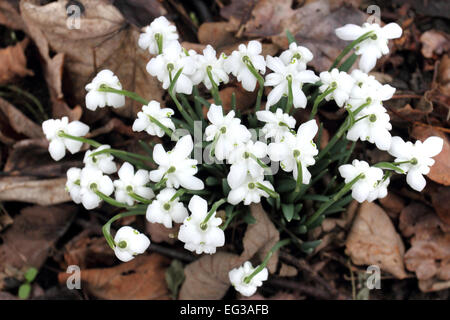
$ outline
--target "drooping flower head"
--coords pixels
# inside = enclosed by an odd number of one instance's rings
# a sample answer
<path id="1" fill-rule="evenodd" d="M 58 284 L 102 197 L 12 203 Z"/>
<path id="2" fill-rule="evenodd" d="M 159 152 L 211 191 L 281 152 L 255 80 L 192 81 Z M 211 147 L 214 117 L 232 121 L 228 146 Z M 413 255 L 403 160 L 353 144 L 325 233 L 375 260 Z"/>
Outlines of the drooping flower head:
<path id="1" fill-rule="evenodd" d="M 42 123 L 42 128 L 47 140 L 50 142 L 48 150 L 52 158 L 56 161 L 62 160 L 66 153 L 66 148 L 73 154 L 79 151 L 84 143 L 60 136 L 60 133 L 65 133 L 73 136 L 80 137 L 86 135 L 89 131 L 89 127 L 85 124 L 79 121 L 73 121 L 69 123 L 68 117 L 63 117 L 60 119 L 51 119 L 47 120 Z"/>
<path id="2" fill-rule="evenodd" d="M 106 174 L 111 174 L 117 172 L 117 166 L 112 155 L 108 153 L 94 154 L 100 151 L 112 148 L 108 145 L 101 145 L 101 146 L 93 150 L 86 151 L 83 161 L 86 167 L 93 167 L 99 169 Z"/>
<path id="3" fill-rule="evenodd" d="M 111 106 L 115 108 L 121 107 L 125 105 L 125 96 L 115 93 L 98 91 L 101 87 L 103 85 L 113 88 L 113 89 L 122 90 L 122 86 L 117 76 L 110 70 L 105 69 L 99 72 L 94 78 L 91 83 L 87 84 L 85 88 L 88 92 L 85 99 L 86 107 L 90 110 L 95 111 L 97 107 L 102 108 L 106 106 Z"/>
<path id="4" fill-rule="evenodd" d="M 264 181 L 264 175 L 253 177 L 248 173 L 244 175 L 244 179 L 230 179 L 230 174 L 232 175 L 231 170 L 227 180 L 231 189 L 228 195 L 227 201 L 232 204 L 235 205 L 243 201 L 244 205 L 249 205 L 252 203 L 258 203 L 261 201 L 261 197 L 269 197 L 268 193 L 262 189 L 258 187 L 258 183 L 262 185 L 266 188 L 270 190 L 274 191 L 272 184 L 268 181 Z"/>
<path id="5" fill-rule="evenodd" d="M 146 213 L 146 217 L 149 222 L 154 223 L 159 223 L 163 224 L 167 228 L 172 228 L 172 222 L 178 223 L 182 223 L 187 216 L 188 216 L 188 212 L 182 202 L 180 202 L 178 197 L 174 199 L 172 198 L 176 195 L 176 190 L 171 188 L 166 188 L 161 190 L 157 196 L 148 207 Z"/>
<path id="6" fill-rule="evenodd" d="M 339 71 L 336 67 L 330 71 L 332 72 L 325 71 L 320 73 L 320 80 L 322 81 L 322 85 L 319 88 L 320 92 L 323 93 L 328 89 L 335 89 L 324 98 L 328 101 L 334 99 L 336 103 L 341 108 L 349 98 L 354 85 L 354 79 L 344 71 Z"/>
<path id="7" fill-rule="evenodd" d="M 124 162 L 118 172 L 119 179 L 114 181 L 115 191 L 115 197 L 118 202 L 127 203 L 130 207 L 138 200 L 129 194 L 135 194 L 140 197 L 150 200 L 154 197 L 154 193 L 152 189 L 145 185 L 150 181 L 148 171 L 141 169 L 137 170 L 135 174 L 134 167 L 130 163 Z"/>
<path id="8" fill-rule="evenodd" d="M 194 176 L 197 172 L 197 160 L 189 158 L 193 149 L 193 143 L 192 138 L 189 134 L 179 139 L 179 140 L 171 151 L 166 152 L 161 144 L 155 145 L 153 152 L 153 160 L 159 165 L 158 169 L 150 171 L 150 177 L 151 181 L 158 182 L 166 178 L 166 187 L 177 188 L 182 187 L 191 190 L 202 190 L 204 186 L 203 182 L 198 178 Z"/>
<path id="9" fill-rule="evenodd" d="M 359 68 L 367 73 L 375 67 L 377 59 L 389 53 L 388 40 L 401 37 L 402 33 L 401 27 L 395 23 L 390 23 L 382 27 L 376 23 L 365 23 L 361 26 L 363 27 L 352 24 L 347 24 L 344 26 L 336 29 L 336 35 L 340 38 L 347 41 L 352 41 L 357 39 L 361 36 L 368 32 L 372 32 L 372 35 L 357 45 L 355 49 L 355 53 L 362 56 L 359 62 Z"/>
<path id="10" fill-rule="evenodd" d="M 92 167 L 86 167 L 81 170 L 79 179 L 80 181 L 80 195 L 81 201 L 84 207 L 88 210 L 94 209 L 99 206 L 102 200 L 95 191 L 98 191 L 102 193 L 107 196 L 111 195 L 114 191 L 114 186 L 112 181 L 109 176 L 104 175 L 102 171 L 96 168 Z"/>
<path id="11" fill-rule="evenodd" d="M 216 252 L 216 248 L 224 245 L 225 241 L 224 231 L 218 227 L 222 224 L 222 219 L 216 217 L 214 212 L 206 225 L 203 223 L 208 214 L 207 201 L 196 195 L 194 195 L 189 202 L 188 207 L 191 215 L 184 220 L 183 224 L 180 228 L 178 235 L 179 240 L 185 243 L 184 248 L 190 251 L 194 251 L 198 254 L 204 253 L 213 254 Z"/>
<path id="12" fill-rule="evenodd" d="M 395 163 L 401 163 L 397 165 L 407 174 L 406 182 L 414 189 L 419 192 L 423 190 L 426 184 L 426 181 L 423 175 L 427 175 L 430 171 L 430 167 L 436 162 L 431 158 L 441 153 L 443 146 L 443 139 L 435 136 L 429 137 L 423 142 L 419 140 L 413 144 L 411 141 L 406 142 L 400 137 L 396 136 L 392 138 L 389 153 L 395 157 Z"/>
<path id="13" fill-rule="evenodd" d="M 300 46 L 294 42 L 290 44 L 288 49 L 284 51 L 280 54 L 280 58 L 285 65 L 291 64 L 296 65 L 297 70 L 301 71 L 306 69 L 306 64 L 313 59 L 313 55 L 311 51 L 306 47 Z"/>
<path id="14" fill-rule="evenodd" d="M 151 54 L 158 54 L 164 52 L 171 42 L 177 42 L 178 38 L 179 37 L 175 26 L 170 23 L 164 16 L 160 16 L 152 21 L 152 23 L 144 28 L 144 32 L 140 34 L 138 42 L 139 47 L 143 49 L 148 49 Z"/>
<path id="15" fill-rule="evenodd" d="M 161 108 L 160 103 L 152 99 L 149 104 L 142 107 L 142 111 L 137 113 L 137 118 L 134 122 L 132 128 L 133 131 L 140 132 L 145 130 L 149 135 L 155 135 L 159 137 L 163 137 L 165 133 L 161 127 L 156 123 L 151 120 L 155 120 L 173 131 L 175 130 L 175 126 L 170 117 L 175 113 L 171 108 Z"/>
<path id="16" fill-rule="evenodd" d="M 150 245 L 150 240 L 146 236 L 135 229 L 128 226 L 124 226 L 119 229 L 116 234 L 114 240 L 116 246 L 114 250 L 116 257 L 123 262 L 127 262 L 135 258 L 136 255 L 144 253 Z"/>
<path id="17" fill-rule="evenodd" d="M 256 112 L 257 119 L 262 122 L 266 122 L 262 129 L 265 139 L 274 138 L 276 142 L 280 142 L 287 133 L 290 133 L 291 129 L 295 128 L 296 123 L 295 119 L 287 113 L 283 113 L 283 111 L 281 108 L 277 108 L 275 112 L 273 112 L 266 110 Z"/>
<path id="18" fill-rule="evenodd" d="M 217 59 L 216 52 L 211 45 L 207 45 L 203 51 L 203 55 L 195 55 L 196 64 L 197 68 L 195 73 L 192 77 L 194 84 L 203 83 L 208 90 L 212 89 L 212 84 L 209 77 L 208 72 L 209 71 L 214 82 L 218 85 L 221 83 L 228 83 L 229 77 L 227 73 L 224 68 L 224 62 L 227 57 L 222 53 Z"/>
<path id="19" fill-rule="evenodd" d="M 246 261 L 243 265 L 230 271 L 229 272 L 229 279 L 231 283 L 238 292 L 245 296 L 252 296 L 256 292 L 257 288 L 262 285 L 263 281 L 267 280 L 268 276 L 268 271 L 266 267 L 259 272 L 251 279 L 249 283 L 245 283 L 245 278 L 251 275 L 255 270 L 250 262 Z"/>
<path id="20" fill-rule="evenodd" d="M 266 63 L 263 56 L 261 55 L 262 49 L 261 43 L 255 40 L 251 40 L 248 45 L 240 44 L 237 50 L 233 51 L 231 55 L 225 60 L 224 67 L 227 72 L 233 74 L 242 85 L 244 89 L 251 92 L 255 90 L 257 79 L 247 67 L 247 63 L 251 63 L 256 70 L 264 74 L 266 69 Z"/>

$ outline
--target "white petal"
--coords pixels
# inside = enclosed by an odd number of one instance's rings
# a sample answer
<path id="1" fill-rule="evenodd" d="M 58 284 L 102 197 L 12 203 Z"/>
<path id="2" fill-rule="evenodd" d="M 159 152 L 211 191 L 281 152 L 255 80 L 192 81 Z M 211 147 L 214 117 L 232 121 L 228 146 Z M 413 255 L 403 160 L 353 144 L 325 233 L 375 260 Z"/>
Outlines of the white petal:
<path id="1" fill-rule="evenodd" d="M 62 140 L 60 139 L 56 139 L 52 141 L 51 141 L 49 145 L 49 149 L 48 149 L 51 156 L 55 161 L 58 161 L 62 159 L 65 155 L 65 146 Z"/>
<path id="2" fill-rule="evenodd" d="M 364 31 L 361 27 L 353 24 L 346 24 L 345 26 L 338 28 L 335 30 L 336 34 L 340 39 L 347 40 L 347 41 L 354 40 L 363 35 Z"/>

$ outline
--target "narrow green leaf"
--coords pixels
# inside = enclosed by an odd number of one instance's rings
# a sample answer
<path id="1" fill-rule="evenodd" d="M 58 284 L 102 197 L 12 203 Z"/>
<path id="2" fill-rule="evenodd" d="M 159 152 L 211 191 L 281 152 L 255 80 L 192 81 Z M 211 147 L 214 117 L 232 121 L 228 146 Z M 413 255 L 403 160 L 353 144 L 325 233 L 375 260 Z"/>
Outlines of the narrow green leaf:
<path id="1" fill-rule="evenodd" d="M 291 204 L 281 204 L 282 211 L 286 220 L 289 222 L 291 221 L 294 215 L 294 204 L 290 203 Z"/>
<path id="2" fill-rule="evenodd" d="M 166 271 L 165 276 L 166 282 L 171 293 L 172 297 L 174 300 L 177 298 L 179 289 L 185 278 L 184 269 L 183 270 L 183 265 L 180 261 L 176 260 L 172 260 L 172 262 L 168 269 Z"/>
<path id="3" fill-rule="evenodd" d="M 25 279 L 30 283 L 33 282 L 38 273 L 38 270 L 36 268 L 32 267 L 28 269 L 24 275 Z"/>
<path id="4" fill-rule="evenodd" d="M 25 283 L 20 286 L 18 291 L 18 295 L 20 299 L 28 299 L 30 295 L 31 291 L 31 285 L 29 283 Z"/>
<path id="5" fill-rule="evenodd" d="M 296 39 L 295 38 L 289 30 L 286 30 L 286 34 L 289 44 L 294 43 L 296 43 Z"/>

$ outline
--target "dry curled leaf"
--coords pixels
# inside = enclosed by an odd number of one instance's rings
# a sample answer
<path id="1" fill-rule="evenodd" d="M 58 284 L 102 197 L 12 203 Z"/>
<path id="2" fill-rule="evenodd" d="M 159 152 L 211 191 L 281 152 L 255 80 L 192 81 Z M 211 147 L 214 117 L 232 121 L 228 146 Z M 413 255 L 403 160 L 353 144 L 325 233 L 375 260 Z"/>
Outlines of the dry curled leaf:
<path id="1" fill-rule="evenodd" d="M 364 202 L 361 206 L 356 217 L 346 243 L 346 252 L 351 258 L 353 263 L 357 265 L 377 265 L 383 270 L 392 274 L 397 278 L 402 279 L 406 277 L 403 262 L 403 257 L 405 249 L 401 238 L 395 229 L 390 219 L 383 209 L 374 203 Z"/>
<path id="2" fill-rule="evenodd" d="M 179 298 L 185 300 L 191 299 L 195 300 L 220 299 L 224 296 L 230 285 L 228 274 L 230 270 L 239 266 L 245 261 L 254 259 L 257 263 L 261 262 L 273 245 L 279 241 L 279 233 L 268 217 L 260 204 L 253 204 L 249 207 L 256 222 L 248 226 L 243 241 L 244 252 L 240 255 L 224 252 L 219 252 L 213 255 L 205 255 L 185 267 L 185 273 L 186 279 L 181 288 Z M 269 261 L 268 268 L 271 273 L 275 272 L 278 260 L 278 255 L 276 252 Z"/>
<path id="3" fill-rule="evenodd" d="M 435 30 L 430 30 L 423 33 L 420 38 L 420 42 L 422 43 L 422 47 L 421 51 L 424 57 L 428 58 L 432 58 L 434 54 L 441 55 L 441 54 L 450 50 L 450 38 L 448 34 Z"/>
<path id="4" fill-rule="evenodd" d="M 68 205 L 60 205 L 56 206 L 33 206 L 27 207 L 21 211 L 20 215 L 16 216 L 13 225 L 2 234 L 3 244 L 0 245 L 0 274 L 8 268 L 15 268 L 20 269 L 25 266 L 28 267 L 32 266 L 38 269 L 45 262 L 51 249 L 59 238 L 65 233 L 71 222 L 77 209 L 76 206 Z"/>
<path id="5" fill-rule="evenodd" d="M 82 288 L 88 293 L 100 299 L 117 300 L 165 300 L 169 299 L 169 294 L 165 279 L 165 271 L 170 264 L 170 260 L 164 256 L 156 253 L 148 255 L 141 255 L 126 263 L 122 263 L 117 266 L 109 268 L 90 269 L 82 270 L 81 275 Z M 64 272 L 58 275 L 58 280 L 63 285 L 71 275 Z"/>
<path id="6" fill-rule="evenodd" d="M 450 186 L 450 144 L 446 135 L 446 134 L 429 126 L 417 126 L 413 128 L 411 135 L 415 138 L 422 141 L 426 140 L 429 136 L 436 136 L 440 137 L 444 140 L 443 149 L 437 156 L 433 157 L 435 164 L 430 168 L 430 172 L 427 176 L 432 180 L 438 183 L 442 184 L 446 186 Z"/>
<path id="7" fill-rule="evenodd" d="M 404 256 L 405 264 L 408 270 L 415 272 L 418 279 L 420 289 L 425 292 L 434 291 L 445 289 L 450 287 L 450 225 L 444 223 L 436 216 L 430 208 L 418 202 L 414 202 L 403 209 L 400 218 L 400 228 L 404 236 L 410 237 L 411 247 Z"/>
<path id="8" fill-rule="evenodd" d="M 34 74 L 32 70 L 27 69 L 27 61 L 24 52 L 29 42 L 29 38 L 25 38 L 13 46 L 10 46 L 0 50 L 0 85 L 9 83 L 13 80 L 18 77 L 32 76 Z"/>
<path id="9" fill-rule="evenodd" d="M 36 204 L 44 206 L 58 204 L 71 201 L 69 193 L 65 190 L 66 178 L 61 178 L 40 180 L 36 180 L 31 177 L 5 177 L 0 179 L 0 201 L 18 201 Z"/>
<path id="10" fill-rule="evenodd" d="M 42 56 L 47 57 L 47 66 L 48 74 L 52 73 L 57 75 L 60 71 L 57 64 L 52 68 L 49 64 L 49 49 L 64 56 L 65 79 L 70 85 L 71 91 L 67 95 L 78 104 L 84 105 L 85 87 L 97 72 L 103 69 L 110 69 L 118 76 L 124 89 L 136 92 L 147 99 L 161 100 L 163 92 L 158 81 L 146 72 L 146 65 L 150 57 L 148 51 L 140 49 L 137 45 L 137 40 L 140 33 L 138 29 L 127 24 L 121 13 L 108 0 L 82 0 L 78 1 L 84 6 L 84 11 L 79 21 L 79 28 L 68 29 L 67 22 L 66 3 L 61 1 L 40 5 L 39 1 L 26 0 L 21 2 L 21 9 L 22 15 L 31 36 L 36 43 Z M 126 107 L 113 110 L 123 116 L 134 117 L 141 106 L 128 98 Z"/>

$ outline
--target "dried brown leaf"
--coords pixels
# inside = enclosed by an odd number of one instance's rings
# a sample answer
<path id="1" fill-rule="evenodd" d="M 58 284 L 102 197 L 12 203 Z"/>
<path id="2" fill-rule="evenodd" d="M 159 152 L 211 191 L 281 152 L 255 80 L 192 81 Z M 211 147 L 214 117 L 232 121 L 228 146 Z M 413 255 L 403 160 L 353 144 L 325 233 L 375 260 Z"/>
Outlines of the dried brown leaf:
<path id="1" fill-rule="evenodd" d="M 27 61 L 24 52 L 29 42 L 29 38 L 25 38 L 13 46 L 10 46 L 0 50 L 0 85 L 9 84 L 13 80 L 18 77 L 32 76 L 34 74 L 32 70 L 27 69 Z"/>
<path id="2" fill-rule="evenodd" d="M 156 253 L 148 255 L 141 255 L 126 263 L 122 263 L 115 267 L 107 268 L 82 270 L 81 275 L 82 287 L 90 294 L 100 299 L 117 300 L 165 300 L 169 299 L 169 294 L 165 279 L 165 271 L 170 263 L 170 259 Z M 58 275 L 58 279 L 61 284 L 65 283 L 70 275 L 64 272 Z"/>
<path id="3" fill-rule="evenodd" d="M 378 265 L 382 269 L 401 279 L 406 278 L 403 262 L 403 257 L 405 249 L 401 238 L 396 231 L 390 219 L 383 209 L 374 203 L 364 202 L 360 208 L 346 242 L 346 252 L 351 258 L 353 263 L 357 265 Z"/>
<path id="4" fill-rule="evenodd" d="M 5 177 L 0 179 L 0 201 L 18 201 L 36 204 L 44 206 L 58 204 L 70 201 L 71 200 L 70 196 L 65 189 L 66 178 L 61 178 L 41 180 L 35 180 L 31 177 Z"/>
<path id="5" fill-rule="evenodd" d="M 450 36 L 443 32 L 435 30 L 430 30 L 423 33 L 420 38 L 420 42 L 422 43 L 422 47 L 421 51 L 424 57 L 428 58 L 432 58 L 434 54 L 441 55 L 441 54 L 450 50 Z"/>
<path id="6" fill-rule="evenodd" d="M 27 207 L 21 211 L 20 215 L 16 216 L 13 225 L 2 234 L 3 244 L 0 245 L 0 274 L 9 268 L 15 268 L 20 269 L 32 266 L 38 269 L 45 261 L 51 249 L 59 238 L 64 234 L 69 226 L 76 211 L 76 206 L 68 205 L 60 205 L 56 206 L 33 206 Z"/>

